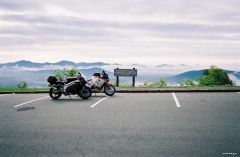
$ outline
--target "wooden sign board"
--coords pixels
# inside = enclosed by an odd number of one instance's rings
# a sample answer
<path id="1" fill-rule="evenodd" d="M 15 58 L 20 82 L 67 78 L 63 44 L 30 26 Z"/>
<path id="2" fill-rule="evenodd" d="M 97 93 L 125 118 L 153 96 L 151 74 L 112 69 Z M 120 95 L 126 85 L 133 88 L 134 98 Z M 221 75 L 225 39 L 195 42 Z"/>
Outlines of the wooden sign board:
<path id="1" fill-rule="evenodd" d="M 114 69 L 114 76 L 123 76 L 132 77 L 136 77 L 137 75 L 137 69 Z"/>

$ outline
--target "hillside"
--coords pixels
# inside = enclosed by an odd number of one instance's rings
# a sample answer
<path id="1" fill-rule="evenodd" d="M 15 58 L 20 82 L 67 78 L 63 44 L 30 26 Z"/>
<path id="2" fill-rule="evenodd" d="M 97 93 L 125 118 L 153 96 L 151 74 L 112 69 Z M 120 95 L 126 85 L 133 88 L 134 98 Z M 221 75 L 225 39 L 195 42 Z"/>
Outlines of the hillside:
<path id="1" fill-rule="evenodd" d="M 177 84 L 183 80 L 184 79 L 191 79 L 195 81 L 197 81 L 203 74 L 203 72 L 205 69 L 202 70 L 190 71 L 179 74 L 175 76 L 166 78 L 167 82 L 170 84 Z M 240 82 L 240 72 L 237 72 L 229 70 L 225 70 L 229 76 L 235 83 L 239 84 Z"/>

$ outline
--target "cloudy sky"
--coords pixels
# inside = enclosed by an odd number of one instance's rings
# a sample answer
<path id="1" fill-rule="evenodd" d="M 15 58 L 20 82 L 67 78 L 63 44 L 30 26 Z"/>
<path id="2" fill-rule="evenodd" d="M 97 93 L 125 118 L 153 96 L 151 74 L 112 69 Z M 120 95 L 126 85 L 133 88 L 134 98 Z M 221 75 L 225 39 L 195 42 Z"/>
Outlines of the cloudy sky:
<path id="1" fill-rule="evenodd" d="M 40 62 L 66 60 L 70 60 L 78 62 L 86 62 L 101 61 L 111 63 L 124 63 L 128 64 L 137 63 L 150 65 L 167 64 L 200 64 L 209 65 L 213 64 L 221 66 L 232 65 L 239 65 L 240 59 L 240 0 L 210 0 L 206 1 L 186 0 L 81 0 L 0 0 L 0 62 L 2 63 L 25 59 Z"/>

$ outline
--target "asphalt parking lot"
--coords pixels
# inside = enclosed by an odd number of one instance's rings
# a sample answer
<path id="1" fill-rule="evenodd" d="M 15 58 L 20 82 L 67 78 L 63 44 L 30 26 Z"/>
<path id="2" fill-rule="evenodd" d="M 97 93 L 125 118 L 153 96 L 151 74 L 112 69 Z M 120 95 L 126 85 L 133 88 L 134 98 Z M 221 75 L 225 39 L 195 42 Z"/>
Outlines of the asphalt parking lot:
<path id="1" fill-rule="evenodd" d="M 3 157 L 66 157 L 171 157 L 219 157 L 240 156 L 240 93 L 235 92 L 227 93 L 122 93 L 118 93 L 112 97 L 107 97 L 103 94 L 94 95 L 88 100 L 83 100 L 76 96 L 68 97 L 62 97 L 58 100 L 51 100 L 47 94 L 16 94 L 0 95 L 0 156 Z"/>

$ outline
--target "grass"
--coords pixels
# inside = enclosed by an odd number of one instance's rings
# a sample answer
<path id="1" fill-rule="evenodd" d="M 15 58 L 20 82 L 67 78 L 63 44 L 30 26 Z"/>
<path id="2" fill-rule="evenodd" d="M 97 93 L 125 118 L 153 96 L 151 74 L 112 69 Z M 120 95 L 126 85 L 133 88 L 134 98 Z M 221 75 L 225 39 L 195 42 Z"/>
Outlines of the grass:
<path id="1" fill-rule="evenodd" d="M 178 89 L 185 88 L 193 89 L 196 88 L 201 88 L 205 89 L 204 88 L 208 89 L 215 88 L 239 88 L 240 86 L 199 86 L 196 85 L 192 86 L 161 86 L 163 87 L 154 86 L 148 87 L 150 86 L 138 86 L 134 88 L 144 88 L 149 89 L 164 88 L 180 88 Z M 123 88 L 132 88 L 132 87 L 131 85 L 125 86 L 121 86 L 121 85 L 118 87 Z"/>
<path id="2" fill-rule="evenodd" d="M 0 92 L 34 92 L 47 91 L 50 89 L 48 88 L 12 88 L 7 87 L 3 88 L 0 88 Z"/>

